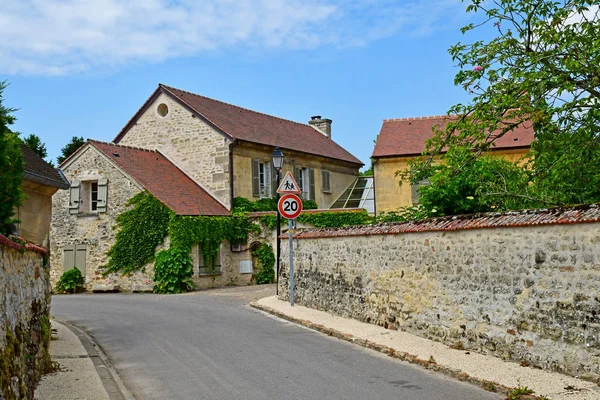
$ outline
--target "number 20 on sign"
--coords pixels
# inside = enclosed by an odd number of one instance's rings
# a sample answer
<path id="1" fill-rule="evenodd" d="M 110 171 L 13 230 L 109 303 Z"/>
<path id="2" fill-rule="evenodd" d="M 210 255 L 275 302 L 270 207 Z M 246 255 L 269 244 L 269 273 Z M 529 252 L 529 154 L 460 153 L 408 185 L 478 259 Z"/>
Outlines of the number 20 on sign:
<path id="1" fill-rule="evenodd" d="M 284 218 L 289 219 L 294 219 L 298 217 L 302 211 L 302 201 L 297 195 L 293 194 L 286 194 L 279 199 L 278 205 L 278 209 L 280 213 Z"/>

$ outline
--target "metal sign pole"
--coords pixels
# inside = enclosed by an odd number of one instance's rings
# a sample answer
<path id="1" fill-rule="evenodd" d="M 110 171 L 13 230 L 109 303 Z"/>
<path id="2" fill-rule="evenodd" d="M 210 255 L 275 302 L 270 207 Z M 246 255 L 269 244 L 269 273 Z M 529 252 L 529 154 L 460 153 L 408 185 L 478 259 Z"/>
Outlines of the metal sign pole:
<path id="1" fill-rule="evenodd" d="M 289 254 L 290 265 L 289 280 L 289 288 L 290 304 L 293 308 L 294 304 L 294 283 L 293 260 L 293 220 L 288 220 Z"/>

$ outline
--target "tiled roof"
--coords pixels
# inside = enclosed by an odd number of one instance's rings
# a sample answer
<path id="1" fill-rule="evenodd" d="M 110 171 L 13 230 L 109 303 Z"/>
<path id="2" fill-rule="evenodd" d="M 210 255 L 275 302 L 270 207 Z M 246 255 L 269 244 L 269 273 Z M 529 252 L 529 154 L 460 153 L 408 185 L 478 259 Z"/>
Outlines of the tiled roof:
<path id="1" fill-rule="evenodd" d="M 69 183 L 64 180 L 56 169 L 40 157 L 30 148 L 25 143 L 21 143 L 21 150 L 23 155 L 24 165 L 24 173 L 23 178 L 32 181 L 45 185 L 61 189 L 65 189 L 69 188 Z"/>
<path id="2" fill-rule="evenodd" d="M 249 142 L 302 152 L 362 165 L 363 163 L 331 139 L 320 133 L 314 128 L 309 125 L 280 118 L 254 111 L 161 84 L 156 91 L 162 91 L 176 98 L 226 135 L 234 139 Z M 116 144 L 124 136 L 130 125 L 137 117 L 137 113 L 115 139 Z M 140 111 L 149 105 L 147 101 Z"/>
<path id="3" fill-rule="evenodd" d="M 158 151 L 143 149 L 130 146 L 123 146 L 110 143 L 89 140 L 90 144 L 107 156 L 160 201 L 179 215 L 189 215 L 222 216 L 231 214 L 225 207 Z"/>
<path id="4" fill-rule="evenodd" d="M 533 226 L 600 222 L 600 204 L 594 204 L 571 207 L 563 207 L 547 209 L 516 211 L 500 213 L 487 213 L 457 216 L 441 217 L 417 221 L 341 228 L 311 229 L 297 233 L 293 238 L 304 239 L 335 237 L 397 234 L 405 233 L 447 231 L 492 228 Z"/>
<path id="5" fill-rule="evenodd" d="M 388 119 L 383 122 L 372 157 L 408 156 L 421 154 L 426 148 L 425 141 L 433 136 L 432 128 L 438 124 L 442 129 L 451 117 L 447 116 L 432 116 L 425 117 L 394 119 Z M 534 139 L 533 129 L 530 123 L 526 123 L 521 125 L 514 130 L 505 134 L 495 142 L 495 149 L 504 149 L 529 147 Z"/>
<path id="6" fill-rule="evenodd" d="M 18 237 L 19 242 L 14 241 L 5 236 L 0 233 L 0 246 L 4 246 L 19 251 L 31 251 L 39 253 L 43 255 L 48 255 L 49 251 L 45 248 L 29 242 L 22 238 Z"/>

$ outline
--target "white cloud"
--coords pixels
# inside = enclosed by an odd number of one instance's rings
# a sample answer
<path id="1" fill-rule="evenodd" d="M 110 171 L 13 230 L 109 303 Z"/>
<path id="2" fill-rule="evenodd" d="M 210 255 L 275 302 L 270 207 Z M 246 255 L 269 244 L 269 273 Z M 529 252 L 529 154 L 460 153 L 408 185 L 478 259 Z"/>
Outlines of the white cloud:
<path id="1" fill-rule="evenodd" d="M 134 62 L 159 62 L 170 58 L 235 47 L 298 49 L 311 49 L 326 45 L 339 47 L 362 45 L 403 31 L 407 33 L 427 34 L 439 28 L 441 19 L 460 11 L 460 0 L 416 0 L 409 2 L 393 0 L 110 0 L 3 0 L 0 16 L 0 72 L 11 74 L 33 74 L 56 75 L 81 72 L 98 67 L 119 67 Z"/>

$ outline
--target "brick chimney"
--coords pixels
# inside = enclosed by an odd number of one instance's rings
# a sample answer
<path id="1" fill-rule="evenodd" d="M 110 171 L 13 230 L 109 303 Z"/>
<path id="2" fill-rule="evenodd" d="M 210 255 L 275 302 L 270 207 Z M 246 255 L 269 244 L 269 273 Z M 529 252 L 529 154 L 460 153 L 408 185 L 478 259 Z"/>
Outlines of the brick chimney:
<path id="1" fill-rule="evenodd" d="M 330 119 L 324 119 L 320 116 L 312 116 L 310 121 L 307 123 L 310 125 L 321 133 L 329 138 L 331 138 L 331 128 L 332 120 Z"/>

